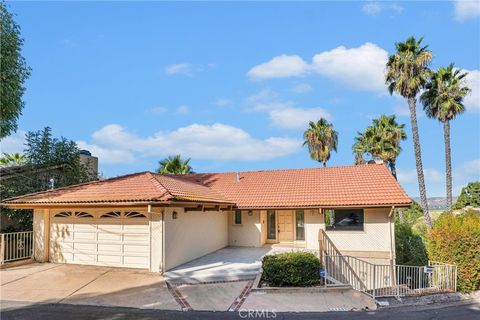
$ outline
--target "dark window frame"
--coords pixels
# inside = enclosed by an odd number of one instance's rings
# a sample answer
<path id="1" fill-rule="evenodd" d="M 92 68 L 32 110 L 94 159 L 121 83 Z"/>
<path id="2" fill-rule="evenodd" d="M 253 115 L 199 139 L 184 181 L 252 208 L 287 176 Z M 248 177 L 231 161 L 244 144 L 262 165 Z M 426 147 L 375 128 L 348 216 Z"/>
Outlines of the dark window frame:
<path id="1" fill-rule="evenodd" d="M 342 208 L 337 209 L 333 208 L 328 209 L 324 209 L 325 227 L 326 231 L 364 231 L 365 217 L 365 210 L 362 208 L 350 208 L 352 209 Z M 327 214 L 331 213 L 328 211 L 333 211 L 333 223 L 327 224 Z M 353 220 L 353 221 L 358 220 L 355 224 L 345 224 Z M 332 219 L 331 216 L 328 220 Z"/>
<path id="2" fill-rule="evenodd" d="M 237 209 L 237 210 L 234 211 L 234 219 L 233 224 L 236 225 L 242 225 L 242 211 Z"/>

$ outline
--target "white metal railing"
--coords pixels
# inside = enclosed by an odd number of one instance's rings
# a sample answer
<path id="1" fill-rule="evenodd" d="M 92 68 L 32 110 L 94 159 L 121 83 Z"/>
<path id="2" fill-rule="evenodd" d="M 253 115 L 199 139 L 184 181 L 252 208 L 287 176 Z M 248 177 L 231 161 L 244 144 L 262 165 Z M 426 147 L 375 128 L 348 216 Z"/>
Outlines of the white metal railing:
<path id="1" fill-rule="evenodd" d="M 427 294 L 443 292 L 456 292 L 457 278 L 457 266 L 433 261 L 429 261 L 427 266 L 412 266 L 391 264 L 374 264 L 356 257 L 343 255 L 335 246 L 324 230 L 321 229 L 319 233 L 319 256 L 324 268 L 324 272 L 325 286 L 330 286 L 347 285 L 356 290 L 364 292 L 374 298 L 381 297 L 422 295 Z"/>
<path id="2" fill-rule="evenodd" d="M 364 292 L 374 298 L 382 297 L 423 295 L 427 294 L 456 291 L 457 267 L 454 265 L 430 261 L 427 266 L 387 265 L 374 264 L 352 256 L 330 256 L 326 255 L 324 261 L 325 272 L 330 279 L 335 279 L 340 283 L 350 285 L 354 289 Z M 350 271 L 344 272 L 349 269 L 353 269 L 355 274 L 361 279 L 360 283 L 349 275 Z M 348 269 L 344 265 L 349 264 Z M 330 280 L 331 284 L 335 282 Z"/>
<path id="3" fill-rule="evenodd" d="M 11 261 L 32 258 L 34 250 L 33 231 L 29 231 L 25 232 L 5 233 L 0 233 L 0 264 Z"/>

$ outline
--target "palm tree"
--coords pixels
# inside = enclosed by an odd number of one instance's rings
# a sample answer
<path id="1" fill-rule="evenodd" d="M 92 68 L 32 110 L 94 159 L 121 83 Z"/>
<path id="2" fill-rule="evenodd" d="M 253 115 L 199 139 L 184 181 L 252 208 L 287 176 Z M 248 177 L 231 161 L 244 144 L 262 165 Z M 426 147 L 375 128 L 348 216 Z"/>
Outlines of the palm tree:
<path id="1" fill-rule="evenodd" d="M 366 128 L 365 132 L 359 133 L 355 139 L 355 143 L 353 149 L 357 162 L 360 154 L 362 159 L 364 154 L 369 154 L 374 158 L 382 159 L 389 167 L 393 176 L 397 179 L 396 170 L 396 159 L 401 151 L 400 142 L 402 140 L 406 140 L 406 134 L 404 130 L 405 125 L 397 123 L 394 115 L 390 116 L 383 115 L 377 119 L 373 119 L 373 124 Z"/>
<path id="2" fill-rule="evenodd" d="M 4 167 L 25 165 L 24 164 L 26 163 L 26 159 L 25 155 L 18 153 L 4 153 L 2 158 L 1 156 L 0 161 L 0 166 Z"/>
<path id="3" fill-rule="evenodd" d="M 456 118 L 456 116 L 464 112 L 465 108 L 463 104 L 463 98 L 468 94 L 470 90 L 465 84 L 465 78 L 468 73 L 463 73 L 458 69 L 454 69 L 453 63 L 446 68 L 442 67 L 436 72 L 432 73 L 429 81 L 424 92 L 420 97 L 420 99 L 424 106 L 424 109 L 428 117 L 434 118 L 443 123 L 444 134 L 446 169 L 446 189 L 448 210 L 451 210 L 452 204 L 452 170 L 451 159 L 450 136 L 450 121 Z"/>
<path id="4" fill-rule="evenodd" d="M 180 155 L 176 155 L 174 156 L 170 156 L 159 162 L 159 167 L 157 170 L 158 173 L 165 174 L 185 174 L 192 173 L 192 169 L 190 165 L 189 164 L 190 158 L 183 160 Z"/>
<path id="5" fill-rule="evenodd" d="M 420 90 L 424 88 L 430 73 L 428 66 L 432 58 L 432 53 L 427 47 L 421 45 L 423 38 L 421 38 L 417 41 L 414 37 L 410 37 L 404 42 L 399 42 L 395 44 L 396 48 L 396 53 L 390 56 L 386 66 L 387 68 L 385 80 L 390 94 L 397 93 L 407 99 L 409 108 L 413 139 L 417 173 L 421 203 L 427 228 L 430 229 L 432 225 L 428 207 L 421 154 L 417 121 L 416 114 L 416 97 Z"/>
<path id="6" fill-rule="evenodd" d="M 303 145 L 307 145 L 309 150 L 310 156 L 312 159 L 323 163 L 324 167 L 326 167 L 326 163 L 330 158 L 332 151 L 337 151 L 338 137 L 338 132 L 333 129 L 333 125 L 324 119 L 322 118 L 317 121 L 317 123 L 310 121 L 308 129 L 304 133 L 304 141 Z"/>

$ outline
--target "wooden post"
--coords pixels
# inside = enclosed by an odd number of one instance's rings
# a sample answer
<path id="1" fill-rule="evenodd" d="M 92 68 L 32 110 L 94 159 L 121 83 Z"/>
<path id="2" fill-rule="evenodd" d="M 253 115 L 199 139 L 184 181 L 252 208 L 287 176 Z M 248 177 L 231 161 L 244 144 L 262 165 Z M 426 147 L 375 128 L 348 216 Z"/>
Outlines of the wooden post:
<path id="1" fill-rule="evenodd" d="M 5 243 L 5 234 L 1 234 L 1 237 L 0 242 L 1 240 L 0 247 L 0 264 L 3 264 L 4 262 Z"/>

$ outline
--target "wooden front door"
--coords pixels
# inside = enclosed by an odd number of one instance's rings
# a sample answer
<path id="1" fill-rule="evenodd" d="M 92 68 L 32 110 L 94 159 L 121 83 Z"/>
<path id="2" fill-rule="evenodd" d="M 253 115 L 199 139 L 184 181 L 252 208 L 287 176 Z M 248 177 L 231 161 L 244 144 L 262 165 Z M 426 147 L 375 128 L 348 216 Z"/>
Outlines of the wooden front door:
<path id="1" fill-rule="evenodd" d="M 282 210 L 277 212 L 278 228 L 278 241 L 281 242 L 285 242 L 294 241 L 294 229 L 293 216 L 293 212 L 289 210 L 285 211 Z"/>

